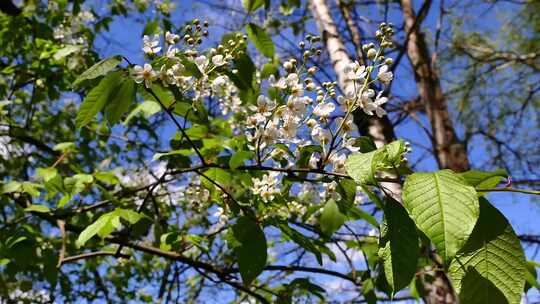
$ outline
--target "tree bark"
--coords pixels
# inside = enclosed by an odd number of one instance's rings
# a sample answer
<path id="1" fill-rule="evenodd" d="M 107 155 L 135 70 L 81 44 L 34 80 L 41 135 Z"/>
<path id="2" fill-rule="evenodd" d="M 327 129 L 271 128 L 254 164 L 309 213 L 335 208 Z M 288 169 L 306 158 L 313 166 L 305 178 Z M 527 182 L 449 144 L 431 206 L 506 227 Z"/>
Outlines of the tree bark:
<path id="1" fill-rule="evenodd" d="M 324 0 L 311 0 L 309 4 L 310 9 L 314 17 L 322 37 L 322 41 L 326 48 L 336 75 L 338 84 L 342 92 L 350 92 L 354 89 L 353 81 L 349 80 L 344 72 L 344 68 L 352 61 L 348 54 L 344 43 L 330 12 L 329 8 Z M 392 124 L 386 116 L 382 119 L 372 116 L 365 115 L 361 110 L 357 110 L 354 116 L 354 120 L 358 127 L 361 133 L 369 135 L 373 140 L 377 147 L 381 147 L 395 139 Z M 395 199 L 401 202 L 401 197 L 402 189 L 400 184 L 394 183 L 381 183 L 381 186 Z M 361 45 L 355 45 L 357 52 L 361 52 Z M 360 39 L 359 33 L 356 39 Z"/>
<path id="2" fill-rule="evenodd" d="M 433 64 L 428 47 L 417 20 L 410 0 L 401 0 L 401 4 L 407 36 L 405 48 L 413 70 L 421 102 L 429 119 L 431 127 L 431 137 L 434 155 L 440 168 L 448 168 L 458 172 L 468 170 L 470 166 L 465 145 L 457 137 L 443 92 L 439 76 Z M 434 278 L 433 282 L 424 284 L 427 293 L 423 300 L 428 304 L 451 303 L 458 303 L 459 301 L 447 276 L 443 272 L 431 271 Z M 429 6 L 431 2 L 425 4 Z"/>
<path id="3" fill-rule="evenodd" d="M 465 145 L 457 137 L 454 126 L 449 113 L 448 108 L 443 92 L 439 76 L 431 60 L 431 56 L 424 37 L 420 30 L 420 26 L 416 22 L 416 17 L 410 0 L 402 0 L 401 4 L 405 25 L 405 31 L 408 36 L 406 48 L 408 57 L 413 68 L 415 78 L 420 98 L 430 122 L 432 133 L 432 143 L 434 151 L 434 155 L 440 168 L 448 168 L 458 172 L 465 171 L 470 168 Z"/>

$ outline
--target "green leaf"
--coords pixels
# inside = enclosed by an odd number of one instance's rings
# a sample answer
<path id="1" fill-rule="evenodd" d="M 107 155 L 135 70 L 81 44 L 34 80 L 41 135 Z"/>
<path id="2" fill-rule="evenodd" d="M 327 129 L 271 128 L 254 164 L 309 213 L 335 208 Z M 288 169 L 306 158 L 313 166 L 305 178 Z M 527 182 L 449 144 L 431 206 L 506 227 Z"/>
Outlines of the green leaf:
<path id="1" fill-rule="evenodd" d="M 330 199 L 325 205 L 320 218 L 320 226 L 323 233 L 329 236 L 339 229 L 342 226 L 346 219 L 346 216 L 342 214 L 339 210 L 338 206 L 334 200 Z"/>
<path id="2" fill-rule="evenodd" d="M 540 291 L 540 284 L 537 280 L 537 276 L 538 276 L 536 269 L 536 267 L 539 267 L 539 264 L 533 261 L 527 261 L 526 268 L 526 272 L 525 276 L 526 282 L 524 289 L 526 293 L 531 287 L 533 287 L 539 291 Z"/>
<path id="3" fill-rule="evenodd" d="M 58 172 L 56 168 L 50 167 L 48 168 L 37 168 L 36 173 L 38 176 L 42 177 L 45 182 L 47 182 L 51 180 L 57 176 L 58 174 Z"/>
<path id="4" fill-rule="evenodd" d="M 419 250 L 418 237 L 415 224 L 409 216 L 406 211 L 397 201 L 389 199 L 385 205 L 384 215 L 385 219 L 381 227 L 381 236 L 379 242 L 379 249 L 378 254 L 383 262 L 384 273 L 393 294 L 409 285 L 416 272 L 417 261 L 419 256 Z"/>
<path id="5" fill-rule="evenodd" d="M 234 237 L 239 244 L 234 249 L 240 272 L 244 285 L 248 285 L 265 269 L 267 258 L 267 245 L 264 233 L 257 223 L 256 223 L 247 217 L 240 217 L 232 228 Z"/>
<path id="6" fill-rule="evenodd" d="M 73 142 L 63 142 L 55 145 L 53 148 L 54 151 L 59 151 L 63 153 L 71 152 L 76 150 L 76 144 Z"/>
<path id="7" fill-rule="evenodd" d="M 159 20 L 153 20 L 148 22 L 147 22 L 143 30 L 142 36 L 143 35 L 153 35 L 158 34 L 160 33 Z"/>
<path id="8" fill-rule="evenodd" d="M 261 79 L 265 79 L 269 77 L 272 75 L 278 76 L 279 66 L 277 63 L 270 62 L 265 64 L 264 64 L 262 69 L 261 72 L 261 76 L 260 74 Z"/>
<path id="9" fill-rule="evenodd" d="M 95 172 L 93 175 L 95 178 L 101 182 L 112 185 L 115 185 L 119 183 L 119 180 L 117 176 L 112 172 Z"/>
<path id="10" fill-rule="evenodd" d="M 77 246 L 80 247 L 84 245 L 89 239 L 96 235 L 97 235 L 103 239 L 109 235 L 116 228 L 121 228 L 120 218 L 124 219 L 131 224 L 135 224 L 136 223 L 145 216 L 132 210 L 126 209 L 116 208 L 114 211 L 101 215 L 94 223 L 84 229 L 80 234 L 76 242 Z"/>
<path id="11" fill-rule="evenodd" d="M 115 211 L 118 216 L 127 221 L 131 224 L 135 224 L 145 216 L 141 214 L 129 209 L 123 209 L 117 208 Z"/>
<path id="12" fill-rule="evenodd" d="M 76 124 L 77 128 L 81 128 L 88 124 L 92 121 L 99 111 L 101 111 L 107 103 L 114 92 L 120 81 L 122 73 L 121 70 L 110 74 L 103 78 L 99 84 L 89 92 L 81 104 L 76 118 Z"/>
<path id="13" fill-rule="evenodd" d="M 250 13 L 256 10 L 262 6 L 264 4 L 265 4 L 264 0 L 242 0 L 243 6 L 246 11 L 246 12 Z"/>
<path id="14" fill-rule="evenodd" d="M 375 174 L 379 171 L 399 169 L 404 165 L 403 156 L 406 152 L 406 146 L 402 140 L 396 140 L 376 150 L 365 153 L 362 152 L 351 154 L 346 161 L 345 166 L 348 174 L 359 184 L 376 184 Z"/>
<path id="15" fill-rule="evenodd" d="M 468 184 L 478 189 L 483 189 L 492 188 L 498 185 L 504 178 L 508 178 L 508 175 L 505 169 L 499 169 L 491 172 L 484 172 L 476 170 L 472 170 L 461 173 L 459 173 L 465 180 Z M 482 192 L 478 194 L 483 194 Z"/>
<path id="16" fill-rule="evenodd" d="M 141 93 L 144 98 L 145 101 L 152 101 L 157 102 L 158 106 L 160 101 L 165 107 L 170 107 L 175 101 L 175 97 L 172 91 L 169 89 L 160 84 L 156 83 L 152 84 L 151 89 L 157 97 L 159 101 L 151 94 L 145 89 L 140 86 L 141 90 Z"/>
<path id="17" fill-rule="evenodd" d="M 123 114 L 127 112 L 131 104 L 131 103 L 135 101 L 136 94 L 135 83 L 131 78 L 126 78 L 121 85 L 118 91 L 111 100 L 106 107 L 105 112 L 107 120 L 112 126 L 119 121 Z"/>
<path id="18" fill-rule="evenodd" d="M 472 231 L 479 215 L 479 210 L 477 194 L 473 187 L 469 186 L 462 177 L 450 170 L 442 170 L 432 173 L 416 173 L 407 177 L 404 184 L 403 201 L 406 208 L 418 227 L 435 245 L 439 253 L 445 262 L 449 262 L 465 243 Z"/>
<path id="19" fill-rule="evenodd" d="M 114 227 L 112 226 L 112 222 L 113 218 L 118 217 L 113 210 L 113 212 L 107 213 L 102 215 L 93 223 L 87 227 L 80 233 L 76 243 L 77 247 L 82 247 L 88 240 L 97 234 L 101 236 L 105 236 L 113 231 Z"/>
<path id="20" fill-rule="evenodd" d="M 41 205 L 37 205 L 33 204 L 23 209 L 27 212 L 34 212 L 43 213 L 47 213 L 51 211 L 47 206 Z"/>
<path id="21" fill-rule="evenodd" d="M 281 223 L 277 225 L 285 237 L 289 239 L 297 244 L 306 250 L 314 254 L 319 264 L 322 265 L 323 261 L 321 251 L 311 239 L 303 235 L 303 234 L 288 226 L 287 223 Z M 324 243 L 319 245 L 324 246 Z"/>
<path id="22" fill-rule="evenodd" d="M 248 37 L 259 51 L 265 56 L 269 58 L 273 58 L 275 51 L 275 47 L 272 41 L 271 36 L 266 33 L 263 28 L 260 27 L 253 23 L 249 23 L 246 27 L 246 32 Z"/>
<path id="23" fill-rule="evenodd" d="M 469 304 L 484 303 L 496 304 L 501 303 L 520 303 L 525 282 L 526 264 L 524 253 L 519 240 L 507 219 L 493 206 L 486 199 L 480 198 L 480 217 L 468 241 L 449 266 L 448 273 L 460 298 L 460 302 Z"/>
<path id="24" fill-rule="evenodd" d="M 80 49 L 81 51 L 82 46 L 78 45 L 66 45 L 66 46 L 58 50 L 53 56 L 53 57 L 55 60 L 59 60 L 71 54 L 79 51 Z"/>
<path id="25" fill-rule="evenodd" d="M 356 182 L 361 184 L 372 183 L 376 183 L 375 176 L 376 171 L 379 164 L 383 158 L 383 151 L 379 149 L 379 150 L 372 151 L 367 153 L 356 153 L 352 154 L 348 157 L 346 161 L 345 166 L 347 172 Z"/>
<path id="26" fill-rule="evenodd" d="M 118 66 L 118 65 L 122 60 L 122 56 L 118 55 L 111 57 L 100 61 L 81 74 L 75 81 L 72 86 L 76 86 L 85 80 L 94 79 L 98 77 L 106 74 Z"/>
<path id="27" fill-rule="evenodd" d="M 9 193 L 18 192 L 21 190 L 22 186 L 23 185 L 19 182 L 15 181 L 11 181 L 3 185 L 1 189 L 0 193 L 4 194 L 5 193 Z"/>
<path id="28" fill-rule="evenodd" d="M 124 125 L 128 125 L 131 120 L 135 116 L 140 113 L 143 113 L 144 117 L 148 118 L 152 116 L 161 111 L 161 107 L 158 103 L 154 101 L 149 100 L 143 102 L 130 112 L 130 113 L 126 118 L 123 123 Z"/>
<path id="29" fill-rule="evenodd" d="M 254 157 L 254 152 L 252 151 L 239 151 L 235 153 L 234 153 L 230 159 L 229 161 L 229 165 L 231 169 L 235 169 L 243 165 L 244 165 L 244 161 L 250 159 Z"/>

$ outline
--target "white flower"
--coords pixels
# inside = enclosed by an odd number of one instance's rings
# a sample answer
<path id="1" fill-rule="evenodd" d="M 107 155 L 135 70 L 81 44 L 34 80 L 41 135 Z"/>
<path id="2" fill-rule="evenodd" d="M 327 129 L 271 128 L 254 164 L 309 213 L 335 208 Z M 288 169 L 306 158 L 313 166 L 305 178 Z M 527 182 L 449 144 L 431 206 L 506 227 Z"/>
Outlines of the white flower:
<path id="1" fill-rule="evenodd" d="M 225 224 L 228 220 L 228 216 L 224 208 L 220 207 L 219 206 L 213 214 L 212 214 L 213 216 L 218 218 L 218 222 L 222 224 Z"/>
<path id="2" fill-rule="evenodd" d="M 218 55 L 214 55 L 211 60 L 214 65 L 220 67 L 218 66 L 222 66 L 226 64 L 228 64 L 227 63 L 223 55 L 219 54 Z"/>
<path id="3" fill-rule="evenodd" d="M 185 76 L 183 75 L 184 67 L 181 63 L 178 63 L 174 65 L 166 72 L 174 79 L 174 83 L 171 83 L 179 86 L 183 84 L 188 82 L 191 78 L 190 76 Z"/>
<path id="4" fill-rule="evenodd" d="M 155 34 L 151 39 L 149 36 L 145 35 L 143 37 L 143 47 L 142 49 L 145 54 L 154 55 L 159 52 L 162 49 L 159 45 L 160 41 L 159 40 L 159 35 Z"/>
<path id="5" fill-rule="evenodd" d="M 317 126 L 312 129 L 311 135 L 314 140 L 324 145 L 330 142 L 332 136 L 329 130 L 323 128 L 319 126 Z"/>
<path id="6" fill-rule="evenodd" d="M 344 69 L 344 71 L 348 79 L 353 80 L 360 81 L 364 81 L 367 74 L 365 66 L 361 65 L 356 61 L 347 65 Z"/>
<path id="7" fill-rule="evenodd" d="M 260 196 L 264 202 L 269 202 L 273 200 L 275 195 L 279 193 L 279 188 L 278 184 L 279 182 L 278 178 L 279 176 L 279 172 L 271 172 L 266 174 L 261 178 L 252 178 L 253 185 L 252 190 L 253 194 Z"/>
<path id="8" fill-rule="evenodd" d="M 168 44 L 172 45 L 176 43 L 179 39 L 180 37 L 177 35 L 168 31 L 167 31 L 165 35 L 165 39 Z"/>
<path id="9" fill-rule="evenodd" d="M 373 115 L 373 113 L 372 113 L 375 109 L 373 106 L 373 101 L 372 99 L 375 95 L 375 91 L 371 89 L 368 89 L 362 93 L 362 95 L 359 100 L 359 106 L 363 109 L 365 113 L 369 115 Z"/>
<path id="10" fill-rule="evenodd" d="M 341 154 L 335 153 L 331 155 L 330 160 L 331 163 L 333 167 L 333 171 L 336 172 L 340 173 L 344 173 L 346 172 L 345 167 L 345 162 L 347 158 L 345 154 Z"/>
<path id="11" fill-rule="evenodd" d="M 388 98 L 383 96 L 381 96 L 383 92 L 382 90 L 377 96 L 374 102 L 375 110 L 376 113 L 378 117 L 381 117 L 387 114 L 387 113 L 382 107 L 388 100 Z"/>
<path id="12" fill-rule="evenodd" d="M 287 76 L 286 81 L 287 85 L 290 89 L 293 96 L 299 97 L 303 95 L 304 91 L 303 85 L 299 82 L 299 78 L 297 74 L 296 73 L 292 73 Z"/>
<path id="13" fill-rule="evenodd" d="M 206 56 L 202 55 L 197 57 L 194 60 L 195 63 L 198 67 L 200 71 L 204 73 L 206 67 L 208 66 L 209 62 L 208 58 Z"/>
<path id="14" fill-rule="evenodd" d="M 225 90 L 229 80 L 228 76 L 224 75 L 220 75 L 213 80 L 211 86 L 212 90 L 219 95 L 223 95 L 225 94 Z"/>
<path id="15" fill-rule="evenodd" d="M 380 67 L 377 75 L 377 79 L 383 83 L 383 84 L 387 85 L 392 81 L 393 77 L 393 73 L 390 71 L 387 70 L 389 69 L 388 65 L 382 65 L 384 66 Z"/>
<path id="16" fill-rule="evenodd" d="M 166 67 L 167 66 L 163 65 L 160 70 L 159 77 L 164 85 L 165 86 L 176 84 L 176 81 L 172 72 L 170 69 L 166 69 Z"/>
<path id="17" fill-rule="evenodd" d="M 324 197 L 327 199 L 333 199 L 337 201 L 338 201 L 341 199 L 341 195 L 337 192 L 337 183 L 338 182 L 334 181 L 333 182 L 325 184 L 324 185 Z"/>
<path id="18" fill-rule="evenodd" d="M 172 46 L 169 46 L 167 50 L 166 57 L 173 59 L 176 58 L 176 54 L 179 52 L 178 48 L 175 47 L 171 45 Z"/>
<path id="19" fill-rule="evenodd" d="M 321 103 L 317 105 L 313 111 L 313 114 L 323 118 L 327 118 L 335 109 L 335 105 L 333 103 L 329 102 L 325 103 Z"/>
<path id="20" fill-rule="evenodd" d="M 357 128 L 353 121 L 353 119 L 349 117 L 345 122 L 343 117 L 339 117 L 337 118 L 336 119 L 336 125 L 339 126 L 341 125 L 341 132 L 346 133 L 344 134 L 349 134 L 357 130 Z"/>
<path id="21" fill-rule="evenodd" d="M 307 120 L 306 125 L 311 129 L 316 128 L 314 127 L 318 126 L 318 122 L 315 119 L 311 118 Z"/>
<path id="22" fill-rule="evenodd" d="M 276 102 L 267 97 L 263 95 L 259 95 L 257 99 L 257 106 L 250 106 L 250 110 L 256 111 L 264 116 L 270 116 L 272 111 L 274 110 L 276 106 Z"/>
<path id="23" fill-rule="evenodd" d="M 342 96 L 338 96 L 337 99 L 337 101 L 341 110 L 344 112 L 348 112 L 349 108 L 354 104 L 354 100 L 351 98 L 346 97 Z"/>
<path id="24" fill-rule="evenodd" d="M 317 155 L 313 154 L 312 154 L 308 162 L 308 167 L 313 169 L 317 168 L 317 165 L 320 159 Z"/>
<path id="25" fill-rule="evenodd" d="M 142 66 L 136 65 L 133 70 L 134 70 L 134 79 L 136 83 L 141 83 L 144 81 L 146 88 L 150 88 L 152 82 L 157 76 L 156 72 L 155 72 L 150 64 L 146 63 L 145 63 L 143 68 Z"/>
<path id="26" fill-rule="evenodd" d="M 287 111 L 284 116 L 301 116 L 305 114 L 307 104 L 309 104 L 309 97 L 303 97 L 289 96 L 288 100 L 286 105 Z"/>
<path id="27" fill-rule="evenodd" d="M 349 138 L 347 139 L 342 141 L 342 146 L 352 152 L 356 152 L 360 151 L 360 147 L 355 146 L 356 144 L 356 139 L 354 138 Z"/>
<path id="28" fill-rule="evenodd" d="M 266 145 L 272 144 L 275 141 L 279 138 L 280 134 L 280 132 L 275 121 L 269 121 L 266 127 L 263 132 L 261 139 L 262 143 Z"/>
<path id="29" fill-rule="evenodd" d="M 270 75 L 270 76 L 268 80 L 270 86 L 277 89 L 281 90 L 285 90 L 287 87 L 287 83 L 285 79 L 284 78 L 280 78 L 277 82 L 274 75 Z"/>
<path id="30" fill-rule="evenodd" d="M 386 97 L 381 96 L 383 92 L 382 91 L 378 93 L 376 99 L 375 97 L 375 101 L 372 100 L 373 94 L 374 96 L 374 91 L 370 90 L 372 91 L 367 94 L 366 94 L 365 98 L 362 98 L 362 107 L 365 113 L 369 115 L 373 115 L 374 110 L 378 117 L 383 117 L 386 113 L 386 112 L 382 107 L 382 105 L 386 103 L 389 99 Z"/>
<path id="31" fill-rule="evenodd" d="M 283 137 L 290 140 L 294 140 L 296 138 L 298 129 L 298 123 L 297 119 L 294 119 L 294 117 L 290 116 L 284 122 L 281 129 Z"/>

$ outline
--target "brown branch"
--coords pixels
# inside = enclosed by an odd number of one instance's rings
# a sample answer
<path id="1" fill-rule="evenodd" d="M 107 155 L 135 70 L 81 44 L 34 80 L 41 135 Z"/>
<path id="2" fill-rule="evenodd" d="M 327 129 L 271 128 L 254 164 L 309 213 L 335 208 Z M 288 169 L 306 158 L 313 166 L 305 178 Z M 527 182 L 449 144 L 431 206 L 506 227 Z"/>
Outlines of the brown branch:
<path id="1" fill-rule="evenodd" d="M 103 256 L 117 256 L 115 252 L 105 251 L 98 251 L 96 252 L 90 252 L 63 258 L 59 261 L 58 267 L 60 267 L 65 264 L 70 263 L 76 262 L 76 261 L 88 259 Z M 129 255 L 121 254 L 118 256 L 124 258 L 129 258 Z"/>

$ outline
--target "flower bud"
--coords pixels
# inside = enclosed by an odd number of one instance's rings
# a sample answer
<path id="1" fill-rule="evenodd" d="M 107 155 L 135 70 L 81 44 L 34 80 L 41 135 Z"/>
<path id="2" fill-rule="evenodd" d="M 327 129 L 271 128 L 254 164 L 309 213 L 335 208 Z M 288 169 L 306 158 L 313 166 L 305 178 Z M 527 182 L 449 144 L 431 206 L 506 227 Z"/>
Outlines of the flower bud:
<path id="1" fill-rule="evenodd" d="M 392 65 L 393 63 L 393 59 L 391 58 L 386 58 L 385 60 L 385 64 L 388 65 Z"/>
<path id="2" fill-rule="evenodd" d="M 286 61 L 283 65 L 283 66 L 287 71 L 292 70 L 293 66 L 293 65 L 290 61 Z"/>
<path id="3" fill-rule="evenodd" d="M 316 73 L 317 69 L 316 67 L 311 67 L 308 69 L 308 73 L 312 75 L 314 75 Z"/>
<path id="4" fill-rule="evenodd" d="M 313 91 L 316 87 L 314 83 L 313 82 L 309 82 L 306 86 L 306 89 L 309 91 Z"/>
<path id="5" fill-rule="evenodd" d="M 376 57 L 377 53 L 378 52 L 374 49 L 373 48 L 369 49 L 367 53 L 367 57 L 371 60 L 372 60 Z"/>

